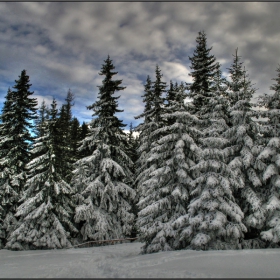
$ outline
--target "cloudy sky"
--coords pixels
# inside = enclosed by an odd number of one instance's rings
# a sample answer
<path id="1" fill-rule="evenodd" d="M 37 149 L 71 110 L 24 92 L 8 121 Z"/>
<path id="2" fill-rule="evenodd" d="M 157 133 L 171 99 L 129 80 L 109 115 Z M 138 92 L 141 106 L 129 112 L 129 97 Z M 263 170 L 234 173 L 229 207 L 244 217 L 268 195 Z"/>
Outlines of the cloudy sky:
<path id="1" fill-rule="evenodd" d="M 192 55 L 196 44 L 195 40 L 200 30 L 204 30 L 207 35 L 208 46 L 213 48 L 211 52 L 222 65 L 223 75 L 227 77 L 227 70 L 233 59 L 232 55 L 237 47 L 251 79 L 258 90 L 256 95 L 263 93 L 272 93 L 269 87 L 273 83 L 272 78 L 276 77 L 276 69 L 280 61 L 280 2 L 237 2 L 233 3 L 223 2 L 67 2 L 0 2 L 0 109 L 8 88 L 12 86 L 24 68 L 30 77 L 31 87 L 40 105 L 43 99 L 49 104 L 54 96 L 57 100 L 60 107 L 69 89 L 75 94 L 75 105 L 72 112 L 81 121 L 90 121 L 92 112 L 85 108 L 95 102 L 102 77 L 98 74 L 104 61 L 109 54 L 119 74 L 113 77 L 123 80 L 124 91 L 120 92 L 119 107 L 125 111 L 118 116 L 128 125 L 131 121 L 136 126 L 140 121 L 133 118 L 144 110 L 141 95 L 146 78 L 149 74 L 153 81 L 156 64 L 158 64 L 163 74 L 163 80 L 169 84 L 169 80 L 190 82 L 190 62 L 188 57 Z"/>

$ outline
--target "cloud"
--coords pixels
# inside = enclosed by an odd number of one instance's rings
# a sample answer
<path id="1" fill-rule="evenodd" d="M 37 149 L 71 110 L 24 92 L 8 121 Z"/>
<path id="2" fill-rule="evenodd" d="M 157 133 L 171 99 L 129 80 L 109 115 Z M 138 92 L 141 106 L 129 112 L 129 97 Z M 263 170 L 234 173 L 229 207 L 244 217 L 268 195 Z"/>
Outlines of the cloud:
<path id="1" fill-rule="evenodd" d="M 122 79 L 126 89 L 120 93 L 119 106 L 125 111 L 120 114 L 125 123 L 137 123 L 134 117 L 143 111 L 142 97 L 144 85 L 147 75 L 154 79 L 155 67 L 157 63 L 162 71 L 164 81 L 169 85 L 169 80 L 190 82 L 190 62 L 188 57 L 192 56 L 196 43 L 197 31 L 206 30 L 208 47 L 213 47 L 211 51 L 222 65 L 222 72 L 226 76 L 233 59 L 232 55 L 237 47 L 251 79 L 258 89 L 256 96 L 264 92 L 270 92 L 269 87 L 272 83 L 271 79 L 276 76 L 276 69 L 279 62 L 280 24 L 279 14 L 280 3 L 250 2 L 115 2 L 0 2 L 0 39 L 0 101 L 3 100 L 9 86 L 13 85 L 21 71 L 26 68 L 38 100 L 55 95 L 59 102 L 63 102 L 70 87 L 76 96 L 74 110 L 81 121 L 90 119 L 92 113 L 85 108 L 96 100 L 98 91 L 97 85 L 101 85 L 103 77 L 97 74 L 109 53 L 118 72 L 115 79 Z"/>

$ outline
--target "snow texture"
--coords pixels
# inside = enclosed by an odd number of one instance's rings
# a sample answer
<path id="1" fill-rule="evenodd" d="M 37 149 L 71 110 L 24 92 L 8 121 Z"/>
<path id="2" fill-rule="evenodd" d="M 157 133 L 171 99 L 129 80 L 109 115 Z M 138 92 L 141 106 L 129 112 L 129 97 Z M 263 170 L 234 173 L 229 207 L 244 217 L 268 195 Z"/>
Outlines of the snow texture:
<path id="1" fill-rule="evenodd" d="M 135 242 L 121 244 L 87 248 L 51 250 L 21 251 L 0 250 L 0 266 L 1 278 L 116 278 L 275 278 L 279 278 L 279 269 L 280 251 L 275 249 L 236 250 L 216 251 L 198 251 L 188 250 L 161 252 L 145 255 L 140 254 L 141 243 Z"/>

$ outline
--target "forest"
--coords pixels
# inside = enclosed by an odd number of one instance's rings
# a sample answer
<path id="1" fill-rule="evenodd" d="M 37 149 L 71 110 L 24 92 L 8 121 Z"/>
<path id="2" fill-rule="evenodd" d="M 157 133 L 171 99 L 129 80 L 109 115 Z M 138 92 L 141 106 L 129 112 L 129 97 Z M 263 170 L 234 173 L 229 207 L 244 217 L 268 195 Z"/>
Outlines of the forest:
<path id="1" fill-rule="evenodd" d="M 212 48 L 207 46 L 207 38 L 204 31 L 200 31 L 196 39 L 196 47 L 190 61 L 192 83 L 164 82 L 159 65 L 155 66 L 155 81 L 148 74 L 142 94 L 144 111 L 134 119 L 141 119 L 141 123 L 135 128 L 131 122 L 129 133 L 123 132 L 126 125 L 115 115 L 123 110 L 118 106 L 119 96 L 114 95 L 125 90 L 122 81 L 114 78 L 117 73 L 109 54 L 99 73 L 103 79 L 96 100 L 86 108 L 92 111 L 92 120 L 88 123 L 81 123 L 72 113 L 74 94 L 69 90 L 62 106 L 58 108 L 55 97 L 49 107 L 43 100 L 39 107 L 37 99 L 32 97 L 30 79 L 24 69 L 12 89 L 8 88 L 0 119 L 0 249 L 24 250 L 68 248 L 83 242 L 137 237 L 143 244 L 141 251 L 143 254 L 156 252 L 187 249 L 200 250 L 252 249 L 257 248 L 279 248 L 280 239 L 280 65 L 276 70 L 276 75 L 272 78 L 271 89 L 274 94 L 261 94 L 255 102 L 251 100 L 256 91 L 236 48 L 226 79 L 222 74 L 221 65 L 211 53 Z M 134 137 L 132 132 L 137 132 L 140 136 Z"/>

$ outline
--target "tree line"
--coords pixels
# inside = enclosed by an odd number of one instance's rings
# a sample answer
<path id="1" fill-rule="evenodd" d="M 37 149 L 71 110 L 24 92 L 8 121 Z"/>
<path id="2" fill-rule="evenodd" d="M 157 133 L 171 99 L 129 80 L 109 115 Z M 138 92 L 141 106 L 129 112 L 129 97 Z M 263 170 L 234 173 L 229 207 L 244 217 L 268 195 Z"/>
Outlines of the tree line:
<path id="1" fill-rule="evenodd" d="M 86 108 L 93 111 L 91 123 L 80 125 L 77 118 L 72 116 L 71 108 L 74 104 L 74 94 L 69 90 L 64 104 L 58 109 L 54 98 L 49 108 L 43 101 L 39 108 L 36 99 L 32 98 L 31 85 L 26 70 L 22 71 L 12 90 L 8 89 L 1 115 L 0 134 L 0 247 L 15 250 L 64 248 L 86 241 L 115 239 L 137 236 L 143 244 L 142 253 L 150 253 L 167 250 L 194 249 L 200 250 L 280 247 L 280 137 L 279 133 L 280 101 L 280 66 L 271 88 L 274 94 L 262 94 L 254 104 L 251 99 L 256 91 L 236 49 L 232 63 L 228 69 L 229 79 L 223 78 L 220 64 L 207 46 L 206 32 L 200 31 L 196 39 L 196 47 L 190 61 L 192 83 L 164 82 L 160 67 L 156 65 L 154 82 L 148 74 L 144 87 L 143 102 L 145 111 L 134 119 L 143 119 L 135 129 L 131 122 L 129 134 L 123 132 L 126 125 L 115 114 L 121 111 L 115 93 L 125 90 L 121 80 L 113 79 L 117 73 L 110 57 L 105 60 L 99 73 L 103 78 L 96 100 Z M 139 133 L 139 137 L 133 137 L 134 131 Z"/>

